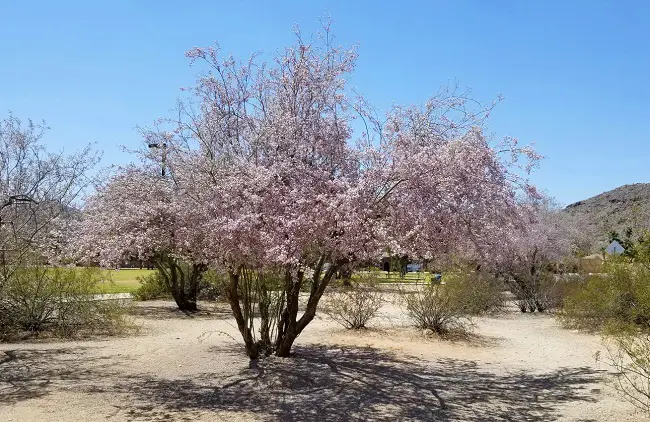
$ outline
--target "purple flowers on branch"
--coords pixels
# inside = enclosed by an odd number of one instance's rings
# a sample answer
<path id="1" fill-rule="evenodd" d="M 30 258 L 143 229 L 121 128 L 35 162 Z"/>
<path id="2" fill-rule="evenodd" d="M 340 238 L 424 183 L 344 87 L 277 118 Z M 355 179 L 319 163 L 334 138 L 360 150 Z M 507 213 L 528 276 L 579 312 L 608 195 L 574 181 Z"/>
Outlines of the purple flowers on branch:
<path id="1" fill-rule="evenodd" d="M 313 318 L 324 290 L 341 266 L 379 257 L 387 248 L 396 253 L 427 259 L 456 253 L 477 260 L 491 260 L 490 250 L 505 232 L 522 224 L 517 196 L 535 192 L 525 177 L 539 157 L 532 149 L 519 147 L 510 139 L 496 144 L 483 134 L 484 119 L 493 106 L 482 107 L 454 88 L 443 89 L 423 106 L 394 107 L 381 119 L 362 97 L 353 94 L 345 84 L 356 63 L 356 51 L 334 46 L 329 30 L 315 42 L 305 42 L 298 32 L 296 43 L 280 52 L 267 64 L 255 57 L 242 61 L 222 55 L 219 47 L 190 50 L 186 55 L 203 71 L 195 86 L 184 90 L 191 95 L 179 103 L 176 116 L 145 132 L 146 143 L 166 143 L 167 178 L 159 177 L 159 151 L 142 150 L 143 164 L 122 169 L 89 201 L 78 239 L 81 249 L 108 266 L 133 255 L 143 259 L 173 259 L 225 269 L 229 275 L 227 294 L 250 358 L 272 353 L 287 357 L 295 339 Z M 242 296 L 241 279 L 243 270 L 278 274 L 283 299 L 273 337 L 257 339 L 258 333 L 244 311 L 249 304 Z M 297 306 L 301 288 L 307 292 L 306 306 Z M 352 129 L 358 126 L 365 128 L 361 134 Z"/>

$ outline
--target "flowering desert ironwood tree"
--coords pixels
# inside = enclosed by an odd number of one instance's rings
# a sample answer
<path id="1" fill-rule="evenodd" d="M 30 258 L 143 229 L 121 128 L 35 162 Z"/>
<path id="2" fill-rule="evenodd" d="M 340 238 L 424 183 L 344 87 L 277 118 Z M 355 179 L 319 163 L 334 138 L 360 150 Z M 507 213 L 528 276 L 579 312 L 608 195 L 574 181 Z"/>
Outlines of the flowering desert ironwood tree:
<path id="1" fill-rule="evenodd" d="M 526 230 L 513 230 L 501 241 L 499 258 L 494 261 L 498 272 L 506 278 L 522 312 L 544 311 L 549 308 L 560 304 L 561 284 L 552 273 L 560 267 L 569 264 L 582 251 L 588 251 L 591 245 L 589 235 L 579 228 L 579 222 L 573 217 L 564 212 L 548 198 L 541 198 L 521 206 Z"/>
<path id="2" fill-rule="evenodd" d="M 87 260 L 98 260 L 101 266 L 116 266 L 133 257 L 152 262 L 164 280 L 179 309 L 189 311 L 197 311 L 197 296 L 203 274 L 207 269 L 207 257 L 201 254 L 201 236 L 195 210 L 176 188 L 173 180 L 158 176 L 157 171 L 149 166 L 138 168 L 131 166 L 122 169 L 103 187 L 98 189 L 86 204 L 83 220 L 75 233 L 77 237 L 72 243 L 77 246 L 76 256 Z"/>
<path id="3" fill-rule="evenodd" d="M 490 107 L 473 114 L 470 100 L 452 90 L 440 92 L 422 107 L 394 107 L 381 123 L 362 98 L 351 96 L 345 82 L 355 66 L 356 52 L 335 47 L 327 27 L 323 36 L 312 42 L 305 42 L 298 32 L 296 43 L 280 53 L 269 63 L 259 63 L 256 56 L 244 62 L 222 56 L 218 47 L 194 48 L 186 55 L 205 69 L 187 99 L 179 103 L 177 119 L 164 121 L 173 127 L 170 133 L 152 129 L 145 134 L 148 143 L 166 142 L 169 181 L 138 181 L 148 171 L 125 170 L 97 195 L 113 190 L 120 192 L 104 206 L 91 207 L 95 230 L 106 224 L 115 228 L 114 237 L 127 236 L 130 250 L 173 250 L 173 254 L 224 268 L 230 276 L 226 294 L 250 359 L 271 354 L 288 357 L 295 339 L 314 318 L 319 301 L 332 278 L 342 266 L 380 255 L 386 249 L 418 258 L 454 252 L 479 256 L 501 230 L 519 223 L 517 191 L 534 191 L 523 176 L 529 168 L 520 167 L 522 154 L 530 167 L 538 156 L 529 148 L 520 148 L 509 138 L 495 146 L 483 134 L 481 127 Z M 107 257 L 124 253 L 124 241 L 99 245 Z M 171 232 L 157 229 L 163 219 L 172 220 L 183 229 L 174 230 L 174 248 L 169 247 Z M 111 224 L 117 214 L 133 214 L 132 223 L 120 227 Z M 159 183 L 170 187 L 162 193 L 151 188 Z M 354 123 L 366 129 L 359 133 L 353 130 Z M 125 193 L 140 189 L 147 190 L 147 194 Z M 298 304 L 305 289 L 306 303 Z M 166 218 L 155 213 L 170 213 Z"/>

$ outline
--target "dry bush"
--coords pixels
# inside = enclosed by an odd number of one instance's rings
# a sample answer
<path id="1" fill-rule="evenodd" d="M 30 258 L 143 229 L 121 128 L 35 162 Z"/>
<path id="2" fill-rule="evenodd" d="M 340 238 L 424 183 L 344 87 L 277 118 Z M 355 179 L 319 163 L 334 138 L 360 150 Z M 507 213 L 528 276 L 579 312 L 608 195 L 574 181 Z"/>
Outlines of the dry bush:
<path id="1" fill-rule="evenodd" d="M 53 268 L 37 265 L 16 269 L 6 281 L 0 294 L 0 339 L 5 341 L 45 333 L 61 337 L 69 337 L 92 334 L 116 334 L 124 331 L 129 325 L 125 319 L 125 308 L 119 301 L 94 300 L 102 276 L 99 269 L 87 268 Z"/>
<path id="2" fill-rule="evenodd" d="M 438 334 L 444 335 L 452 332 L 467 333 L 472 325 L 471 316 L 483 315 L 500 312 L 505 308 L 504 285 L 497 278 L 487 273 L 481 272 L 466 271 L 445 274 L 443 278 L 444 284 L 435 284 L 427 285 L 414 292 L 402 292 L 409 317 L 418 328 L 430 330 Z"/>
<path id="3" fill-rule="evenodd" d="M 561 310 L 563 308 L 565 300 L 571 295 L 580 284 L 583 277 L 581 276 L 570 277 L 566 275 L 558 277 L 554 276 L 547 281 L 543 286 L 540 293 L 541 300 L 544 305 L 546 310 L 555 311 Z"/>
<path id="4" fill-rule="evenodd" d="M 622 397 L 647 414 L 650 414 L 650 334 L 626 330 L 619 332 L 610 338 L 607 347 L 608 352 L 607 363 L 617 372 L 614 387 Z"/>
<path id="5" fill-rule="evenodd" d="M 555 274 L 547 270 L 538 270 L 533 274 L 525 273 L 518 273 L 510 276 L 509 285 L 511 291 L 516 298 L 515 303 L 522 312 L 542 312 L 559 309 L 563 306 L 563 302 L 571 287 L 571 283 L 566 280 L 558 279 Z"/>
<path id="6" fill-rule="evenodd" d="M 448 288 L 447 284 L 443 285 L 432 284 L 424 286 L 416 291 L 403 292 L 403 295 L 406 305 L 408 316 L 418 328 L 430 330 L 438 334 L 443 335 L 447 334 L 452 331 L 458 331 L 463 332 L 467 331 L 471 325 L 471 319 L 463 298 L 462 289 Z"/>
<path id="7" fill-rule="evenodd" d="M 376 289 L 372 281 L 363 280 L 350 286 L 346 286 L 341 290 L 330 294 L 324 308 L 325 313 L 335 321 L 343 326 L 347 329 L 358 329 L 365 328 L 369 320 L 375 317 L 384 300 L 382 293 Z"/>

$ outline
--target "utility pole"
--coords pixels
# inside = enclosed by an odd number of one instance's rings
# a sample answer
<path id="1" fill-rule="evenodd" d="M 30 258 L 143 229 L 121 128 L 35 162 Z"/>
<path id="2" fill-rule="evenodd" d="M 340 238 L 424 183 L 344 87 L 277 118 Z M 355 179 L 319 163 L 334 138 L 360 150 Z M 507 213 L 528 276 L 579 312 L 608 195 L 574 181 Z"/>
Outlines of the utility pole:
<path id="1" fill-rule="evenodd" d="M 148 146 L 151 149 L 155 148 L 158 149 L 162 149 L 161 174 L 162 177 L 165 177 L 166 173 L 167 150 L 167 145 L 166 141 L 161 143 L 149 143 Z"/>

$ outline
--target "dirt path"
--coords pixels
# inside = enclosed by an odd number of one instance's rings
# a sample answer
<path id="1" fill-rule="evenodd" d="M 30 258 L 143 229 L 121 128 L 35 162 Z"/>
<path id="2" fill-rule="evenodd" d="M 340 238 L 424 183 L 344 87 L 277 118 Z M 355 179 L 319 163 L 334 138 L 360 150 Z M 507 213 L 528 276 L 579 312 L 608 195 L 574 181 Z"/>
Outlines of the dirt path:
<path id="1" fill-rule="evenodd" d="M 396 306 L 386 305 L 375 329 L 359 332 L 345 332 L 328 319 L 318 318 L 297 343 L 295 357 L 290 360 L 270 358 L 260 364 L 260 371 L 251 370 L 238 342 L 235 328 L 224 306 L 191 318 L 173 310 L 171 302 L 139 303 L 137 320 L 142 326 L 140 335 L 124 338 L 78 342 L 0 345 L 0 421 L 251 421 L 255 420 L 312 421 L 374 420 L 379 421 L 601 421 L 647 421 L 605 384 L 608 368 L 597 364 L 593 355 L 603 348 L 598 337 L 562 329 L 548 316 L 513 314 L 476 320 L 475 338 L 453 342 L 429 338 L 407 326 Z"/>

